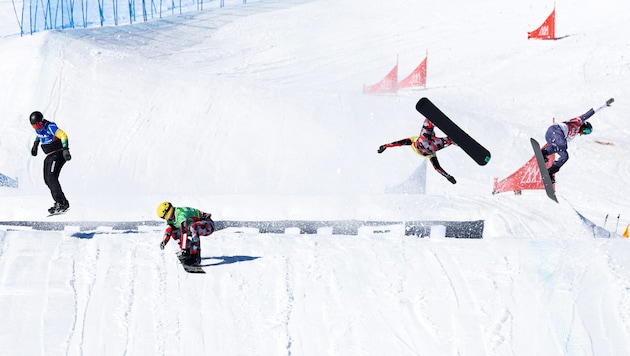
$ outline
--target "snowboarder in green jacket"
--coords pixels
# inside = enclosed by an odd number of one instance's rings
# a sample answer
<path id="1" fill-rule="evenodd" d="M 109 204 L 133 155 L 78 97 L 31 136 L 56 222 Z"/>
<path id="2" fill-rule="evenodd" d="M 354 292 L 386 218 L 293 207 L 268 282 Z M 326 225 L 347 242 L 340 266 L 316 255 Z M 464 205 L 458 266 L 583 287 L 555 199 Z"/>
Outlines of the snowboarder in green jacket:
<path id="1" fill-rule="evenodd" d="M 183 264 L 190 265 L 198 265 L 201 261 L 201 249 L 199 236 L 210 236 L 215 230 L 215 226 L 214 222 L 211 218 L 211 214 L 203 212 L 197 209 L 188 207 L 175 207 L 171 202 L 163 202 L 157 206 L 157 216 L 162 219 L 166 219 L 167 225 L 160 247 L 163 250 L 171 237 L 179 242 L 180 251 L 178 257 Z"/>

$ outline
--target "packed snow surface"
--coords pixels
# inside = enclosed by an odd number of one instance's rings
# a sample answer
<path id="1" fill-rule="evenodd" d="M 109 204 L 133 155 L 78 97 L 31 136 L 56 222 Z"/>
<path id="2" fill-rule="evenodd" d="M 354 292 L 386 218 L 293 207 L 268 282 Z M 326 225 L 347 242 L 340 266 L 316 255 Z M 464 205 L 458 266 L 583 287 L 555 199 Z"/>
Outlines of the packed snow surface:
<path id="1" fill-rule="evenodd" d="M 229 6 L 128 25 L 46 31 L 20 37 L 11 2 L 0 2 L 0 118 L 4 132 L 0 145 L 0 173 L 19 180 L 19 188 L 0 188 L 0 222 L 66 222 L 65 230 L 41 231 L 23 226 L 0 225 L 0 351 L 9 355 L 630 355 L 630 242 L 620 236 L 630 221 L 630 141 L 628 88 L 630 81 L 630 2 L 623 0 L 580 0 L 556 3 L 556 41 L 527 40 L 527 32 L 536 29 L 553 10 L 553 2 L 453 1 L 269 0 Z M 163 227 L 150 224 L 123 231 L 104 226 L 86 231 L 81 222 L 157 221 L 155 207 L 164 200 L 212 213 L 215 220 L 272 221 L 279 220 L 484 221 L 483 239 L 406 236 L 402 229 L 359 229 L 358 235 L 336 235 L 325 229 L 310 235 L 289 228 L 284 234 L 264 234 L 251 229 L 223 229 L 201 239 L 204 275 L 186 274 L 177 262 L 175 242 L 159 250 Z M 418 134 L 423 119 L 415 110 L 416 101 L 426 96 L 493 153 L 489 164 L 479 167 L 456 145 L 438 153 L 442 167 L 458 180 L 454 186 L 428 166 L 425 194 L 385 194 L 386 190 L 406 180 L 424 160 L 407 147 L 391 148 L 377 155 L 377 146 Z M 598 107 L 613 96 L 616 103 L 590 118 L 594 131 L 569 143 L 570 159 L 557 176 L 558 205 L 539 191 L 491 195 L 493 178 L 505 178 L 532 157 L 529 137 L 541 140 L 552 121 L 566 120 Z M 67 132 L 73 159 L 64 166 L 60 180 L 72 208 L 65 216 L 45 217 L 52 200 L 42 178 L 43 154 L 29 155 L 34 135 L 27 116 L 37 109 Z M 362 88 L 380 81 L 398 63 L 401 80 L 429 54 L 427 86 L 385 95 L 363 95 Z"/>

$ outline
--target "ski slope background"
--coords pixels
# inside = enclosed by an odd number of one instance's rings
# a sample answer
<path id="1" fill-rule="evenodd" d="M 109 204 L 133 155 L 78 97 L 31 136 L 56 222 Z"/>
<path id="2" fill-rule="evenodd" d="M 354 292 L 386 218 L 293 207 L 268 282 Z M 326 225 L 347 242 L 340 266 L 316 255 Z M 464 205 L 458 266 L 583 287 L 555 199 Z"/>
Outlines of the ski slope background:
<path id="1" fill-rule="evenodd" d="M 630 25 L 627 20 L 630 2 L 583 0 L 557 4 L 556 41 L 527 41 L 527 32 L 538 27 L 554 7 L 549 1 L 509 3 L 493 0 L 480 4 L 457 0 L 447 2 L 294 0 L 252 3 L 128 26 L 51 31 L 19 38 L 10 3 L 0 2 L 0 67 L 1 173 L 19 178 L 19 189 L 0 188 L 0 221 L 68 221 L 65 231 L 0 230 L 0 349 L 9 354 L 41 355 L 200 354 L 267 355 L 528 355 L 532 354 L 623 355 L 630 353 L 630 247 L 619 235 L 630 219 L 628 184 L 630 176 L 627 84 L 630 80 Z M 78 231 L 73 226 L 82 221 L 155 221 L 155 206 L 165 200 L 211 212 L 216 220 L 486 220 L 483 240 L 407 237 L 398 228 L 381 234 L 365 229 L 355 236 L 258 233 L 252 229 L 219 231 L 201 240 L 206 275 L 186 275 L 176 262 L 173 242 L 160 252 L 161 228 L 145 227 L 136 231 Z M 405 146 L 376 154 L 378 145 L 418 134 L 422 120 L 413 107 L 425 95 L 492 152 L 491 163 L 481 168 L 455 146 L 439 153 L 441 165 L 459 181 L 455 186 L 428 168 L 426 195 L 385 194 L 384 190 L 405 181 L 423 160 Z M 612 97 L 616 102 L 590 119 L 595 131 L 570 143 L 570 159 L 556 178 L 560 204 L 549 201 L 541 191 L 492 195 L 492 179 L 509 175 L 532 156 L 528 138 L 542 139 L 551 119 L 568 120 Z M 38 109 L 68 133 L 73 159 L 62 169 L 61 182 L 72 208 L 64 216 L 45 218 L 52 201 L 41 175 L 43 156 L 30 157 L 33 133 L 26 117 Z M 362 86 L 380 81 L 398 60 L 401 79 L 418 65 L 429 50 L 427 88 L 380 96 L 362 95 Z M 613 234 L 603 239 L 575 211 Z"/>

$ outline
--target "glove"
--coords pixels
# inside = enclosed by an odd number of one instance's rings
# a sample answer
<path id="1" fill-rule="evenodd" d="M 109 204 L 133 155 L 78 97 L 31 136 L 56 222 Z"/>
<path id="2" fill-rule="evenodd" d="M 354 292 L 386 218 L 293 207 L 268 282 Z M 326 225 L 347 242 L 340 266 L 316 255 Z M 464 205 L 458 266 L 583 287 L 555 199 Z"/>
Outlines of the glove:
<path id="1" fill-rule="evenodd" d="M 68 148 L 64 148 L 62 152 L 63 156 L 66 161 L 70 161 L 71 160 L 71 156 L 69 152 L 69 150 Z"/>
<path id="2" fill-rule="evenodd" d="M 31 150 L 32 157 L 33 156 L 37 156 L 39 143 L 40 142 L 36 141 L 33 146 Z"/>
<path id="3" fill-rule="evenodd" d="M 385 145 L 381 145 L 378 150 L 377 152 L 380 154 L 381 153 L 384 151 L 385 151 L 386 147 Z"/>
<path id="4" fill-rule="evenodd" d="M 163 241 L 160 243 L 160 249 L 163 250 L 164 250 L 165 247 L 167 242 Z"/>

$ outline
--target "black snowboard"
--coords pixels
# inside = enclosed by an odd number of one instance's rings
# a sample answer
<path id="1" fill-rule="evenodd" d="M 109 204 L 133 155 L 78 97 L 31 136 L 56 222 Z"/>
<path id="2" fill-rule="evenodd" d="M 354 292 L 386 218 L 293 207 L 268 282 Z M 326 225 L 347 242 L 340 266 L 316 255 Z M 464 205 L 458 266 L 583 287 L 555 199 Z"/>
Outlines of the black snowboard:
<path id="1" fill-rule="evenodd" d="M 491 157 L 490 152 L 476 141 L 458 126 L 429 100 L 428 98 L 424 97 L 418 101 L 415 109 L 424 116 L 447 135 L 451 139 L 479 165 L 485 165 L 490 161 Z"/>
<path id="2" fill-rule="evenodd" d="M 182 266 L 186 272 L 191 273 L 205 273 L 205 271 L 199 266 L 195 266 L 187 265 L 182 263 Z"/>
<path id="3" fill-rule="evenodd" d="M 530 138 L 531 143 L 537 162 L 546 193 L 548 197 L 557 203 L 558 202 L 553 185 L 544 160 L 539 143 L 534 139 Z"/>

